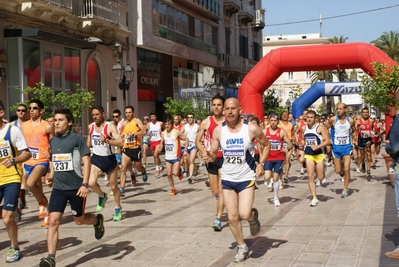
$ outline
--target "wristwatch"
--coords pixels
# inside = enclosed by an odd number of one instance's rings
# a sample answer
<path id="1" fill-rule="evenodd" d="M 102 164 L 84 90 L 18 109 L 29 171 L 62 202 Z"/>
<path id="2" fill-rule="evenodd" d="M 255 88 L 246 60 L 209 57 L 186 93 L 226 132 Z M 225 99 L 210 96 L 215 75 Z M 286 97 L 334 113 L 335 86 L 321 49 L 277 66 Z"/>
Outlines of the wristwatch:
<path id="1" fill-rule="evenodd" d="M 17 164 L 15 158 L 11 158 L 11 162 L 14 166 L 15 165 Z"/>
<path id="2" fill-rule="evenodd" d="M 265 164 L 266 163 L 261 162 L 259 163 L 263 168 Z"/>
<path id="3" fill-rule="evenodd" d="M 89 188 L 89 184 L 88 183 L 84 183 L 81 185 L 87 188 Z"/>

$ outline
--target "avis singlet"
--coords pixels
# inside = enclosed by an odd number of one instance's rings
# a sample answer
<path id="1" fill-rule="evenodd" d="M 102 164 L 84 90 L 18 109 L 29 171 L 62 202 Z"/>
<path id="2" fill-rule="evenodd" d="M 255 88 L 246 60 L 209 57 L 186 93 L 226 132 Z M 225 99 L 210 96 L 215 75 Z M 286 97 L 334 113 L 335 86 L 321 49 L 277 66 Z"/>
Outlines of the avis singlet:
<path id="1" fill-rule="evenodd" d="M 273 135 L 270 131 L 270 128 L 267 128 L 265 134 L 271 145 L 271 148 L 267 161 L 280 160 L 284 160 L 285 156 L 283 150 L 283 143 L 282 139 L 280 135 L 281 131 L 281 128 L 277 128 L 275 133 Z"/>
<path id="2" fill-rule="evenodd" d="M 100 137 L 100 133 L 104 135 L 106 139 L 110 139 L 109 132 L 109 126 L 110 122 L 106 122 L 101 132 L 97 132 L 95 128 L 95 123 L 93 122 L 90 126 L 90 130 L 89 134 L 91 138 L 91 143 L 93 150 L 93 154 L 100 156 L 108 156 L 113 154 L 112 150 L 110 145 L 101 141 Z"/>
<path id="3" fill-rule="evenodd" d="M 218 126 L 218 123 L 214 120 L 213 116 L 209 116 L 210 124 L 204 135 L 204 148 L 209 151 L 211 146 L 212 138 L 214 129 Z M 221 158 L 223 155 L 222 156 L 222 151 L 218 151 L 216 156 L 217 158 Z"/>
<path id="4" fill-rule="evenodd" d="M 171 160 L 171 161 L 182 158 L 181 157 L 181 148 L 178 136 L 178 132 L 176 129 L 172 129 L 169 133 L 165 130 L 163 132 L 164 143 L 165 151 L 165 160 Z"/>
<path id="5" fill-rule="evenodd" d="M 221 170 L 221 179 L 226 181 L 239 182 L 251 180 L 255 180 L 255 176 L 256 166 L 254 158 L 251 154 L 250 150 L 254 143 L 250 140 L 248 130 L 248 121 L 244 121 L 241 130 L 236 133 L 229 132 L 226 122 L 222 122 L 222 129 L 220 143 L 221 148 L 223 152 L 223 164 Z"/>
<path id="6" fill-rule="evenodd" d="M 24 123 L 22 131 L 31 154 L 31 158 L 24 163 L 27 165 L 34 166 L 40 163 L 49 162 L 49 158 L 46 156 L 45 152 L 49 153 L 49 138 L 46 132 L 46 128 L 49 122 L 43 120 L 40 125 L 36 126 L 31 125 L 32 121 L 30 120 Z"/>
<path id="7" fill-rule="evenodd" d="M 160 122 L 157 121 L 155 124 L 151 122 L 150 123 L 149 131 L 150 139 L 151 142 L 156 142 L 161 140 L 161 134 L 162 130 Z"/>
<path id="8" fill-rule="evenodd" d="M 337 114 L 336 117 L 335 123 L 331 129 L 330 134 L 331 132 L 331 139 L 333 143 L 333 146 L 342 146 L 351 145 L 351 137 L 350 139 L 351 133 L 351 129 L 350 120 L 348 116 L 346 116 L 345 124 L 341 124 L 340 120 L 339 119 Z"/>
<path id="9" fill-rule="evenodd" d="M 195 122 L 191 127 L 188 123 L 184 125 L 184 132 L 187 137 L 189 142 L 188 147 L 188 149 L 191 149 L 194 145 L 195 147 L 195 141 L 199 126 Z"/>
<path id="10" fill-rule="evenodd" d="M 136 133 L 141 130 L 140 129 L 137 125 L 136 122 L 136 118 L 134 118 L 129 122 L 127 121 L 125 126 L 123 130 L 123 134 L 125 135 L 123 148 L 135 148 L 140 146 L 140 142 L 141 138 L 140 136 L 132 135 L 130 138 L 126 137 L 126 134 L 129 133 Z"/>

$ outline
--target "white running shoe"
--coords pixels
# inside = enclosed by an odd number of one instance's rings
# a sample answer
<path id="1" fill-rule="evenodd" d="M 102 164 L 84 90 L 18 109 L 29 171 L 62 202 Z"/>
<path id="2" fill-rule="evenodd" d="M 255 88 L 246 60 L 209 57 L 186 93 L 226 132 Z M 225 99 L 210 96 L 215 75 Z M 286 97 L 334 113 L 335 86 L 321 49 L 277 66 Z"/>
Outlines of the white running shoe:
<path id="1" fill-rule="evenodd" d="M 356 168 L 356 173 L 360 173 L 360 169 L 358 168 Z"/>
<path id="2" fill-rule="evenodd" d="M 310 203 L 311 208 L 312 207 L 316 207 L 317 206 L 319 202 L 317 198 L 313 198 Z"/>
<path id="3" fill-rule="evenodd" d="M 320 185 L 325 185 L 327 182 L 326 178 L 322 178 L 324 179 L 320 182 L 322 184 Z"/>
<path id="4" fill-rule="evenodd" d="M 273 180 L 271 179 L 267 186 L 270 190 L 271 189 L 273 185 Z M 267 182 L 266 181 L 266 183 L 267 183 Z"/>
<path id="5" fill-rule="evenodd" d="M 317 178 L 316 177 L 316 182 L 315 183 L 318 188 L 321 184 L 319 179 Z"/>
<path id="6" fill-rule="evenodd" d="M 278 198 L 276 197 L 275 197 L 273 202 L 274 202 L 275 207 L 279 207 L 281 204 Z"/>
<path id="7" fill-rule="evenodd" d="M 305 171 L 304 172 L 304 168 L 301 168 L 300 173 L 302 175 L 303 175 Z"/>

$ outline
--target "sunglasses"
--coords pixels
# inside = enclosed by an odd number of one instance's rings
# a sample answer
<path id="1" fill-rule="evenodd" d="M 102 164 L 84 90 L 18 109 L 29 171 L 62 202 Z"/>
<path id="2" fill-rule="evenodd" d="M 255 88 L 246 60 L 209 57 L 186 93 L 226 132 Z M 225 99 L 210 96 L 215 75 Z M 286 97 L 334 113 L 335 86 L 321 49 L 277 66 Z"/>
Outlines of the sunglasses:
<path id="1" fill-rule="evenodd" d="M 119 116 L 120 115 L 115 116 L 114 114 L 113 117 L 114 118 L 118 118 Z"/>
<path id="2" fill-rule="evenodd" d="M 35 106 L 31 106 L 33 107 L 29 107 L 29 110 L 39 110 L 39 107 Z"/>
<path id="3" fill-rule="evenodd" d="M 18 109 L 15 111 L 20 112 L 26 112 L 26 110 L 24 109 Z"/>

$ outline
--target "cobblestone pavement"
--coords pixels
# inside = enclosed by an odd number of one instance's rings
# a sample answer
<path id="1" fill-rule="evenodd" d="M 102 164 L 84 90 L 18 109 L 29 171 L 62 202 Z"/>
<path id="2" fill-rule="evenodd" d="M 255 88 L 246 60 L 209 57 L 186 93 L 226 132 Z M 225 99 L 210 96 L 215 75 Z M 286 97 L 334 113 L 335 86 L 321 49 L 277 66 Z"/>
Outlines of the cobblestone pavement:
<path id="1" fill-rule="evenodd" d="M 256 237 L 250 236 L 248 224 L 244 221 L 243 228 L 246 241 L 252 251 L 251 257 L 243 263 L 236 264 L 231 262 L 236 252 L 234 239 L 229 229 L 226 215 L 222 217 L 223 231 L 216 232 L 211 228 L 215 215 L 215 199 L 204 183 L 207 177 L 205 167 L 200 168 L 194 184 L 188 184 L 186 177 L 181 181 L 175 178 L 178 195 L 169 196 L 170 189 L 166 176 L 155 178 L 152 157 L 148 157 L 150 178 L 145 184 L 138 175 L 138 182 L 135 186 L 131 185 L 129 177 L 126 189 L 126 196 L 122 198 L 123 220 L 119 222 L 113 222 L 113 198 L 108 199 L 104 212 L 106 232 L 104 238 L 99 241 L 95 240 L 93 226 L 75 226 L 68 206 L 60 228 L 58 249 L 56 259 L 58 267 L 89 266 L 185 266 L 189 267 L 212 266 L 271 266 L 275 267 L 358 266 L 364 267 L 387 266 L 397 266 L 399 261 L 387 259 L 382 255 L 388 250 L 393 250 L 397 244 L 398 222 L 393 189 L 388 184 L 385 167 L 380 157 L 376 169 L 372 171 L 372 180 L 367 182 L 364 173 L 356 174 L 352 166 L 349 197 L 345 199 L 340 198 L 343 183 L 332 167 L 328 167 L 326 175 L 328 182 L 326 186 L 316 188 L 320 204 L 313 208 L 309 206 L 310 198 L 306 176 L 299 175 L 299 163 L 294 160 L 290 175 L 290 182 L 280 192 L 281 207 L 275 207 L 272 203 L 273 195 L 259 178 L 254 205 L 259 211 L 259 216 L 262 226 L 260 234 Z M 20 247 L 24 257 L 12 266 L 38 266 L 39 258 L 47 256 L 46 239 L 46 228 L 41 228 L 37 217 L 38 209 L 33 197 L 26 196 L 28 203 L 19 226 L 19 237 Z M 9 244 L 7 233 L 3 224 L 0 224 L 0 253 L 6 254 Z M 86 207 L 86 212 L 95 212 L 97 196 L 91 192 Z M 109 191 L 101 177 L 99 182 L 104 190 Z M 45 186 L 46 196 L 51 192 Z"/>

